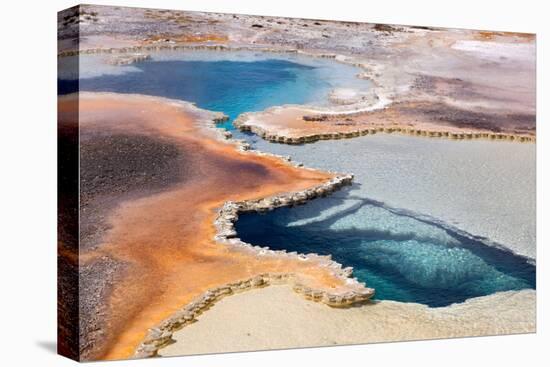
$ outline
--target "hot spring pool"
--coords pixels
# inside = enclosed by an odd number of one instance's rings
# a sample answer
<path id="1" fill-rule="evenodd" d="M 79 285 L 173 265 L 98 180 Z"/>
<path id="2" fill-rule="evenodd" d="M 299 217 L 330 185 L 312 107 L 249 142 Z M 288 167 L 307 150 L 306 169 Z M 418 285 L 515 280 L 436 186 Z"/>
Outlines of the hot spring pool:
<path id="1" fill-rule="evenodd" d="M 358 68 L 324 59 L 317 59 L 296 55 L 270 54 L 249 52 L 185 51 L 181 52 L 167 51 L 152 53 L 151 59 L 131 65 L 115 66 L 104 63 L 108 55 L 80 55 L 80 80 L 75 79 L 75 75 L 66 75 L 59 79 L 59 94 L 67 94 L 77 90 L 143 94 L 195 102 L 199 107 L 210 110 L 223 112 L 229 116 L 229 121 L 222 126 L 229 130 L 234 130 L 231 121 L 243 112 L 260 111 L 273 106 L 287 104 L 325 104 L 330 90 L 344 86 L 352 86 L 358 89 L 369 89 L 370 81 L 356 79 Z"/>
<path id="2" fill-rule="evenodd" d="M 325 104 L 328 93 L 334 88 L 345 87 L 368 89 L 371 83 L 356 78 L 357 69 L 334 61 L 296 56 L 242 52 L 153 52 L 151 60 L 124 66 L 114 66 L 104 63 L 105 55 L 80 55 L 80 80 L 73 75 L 61 75 L 58 84 L 60 95 L 79 90 L 145 94 L 195 102 L 201 108 L 223 112 L 231 118 L 223 127 L 248 140 L 255 149 L 291 156 L 311 167 L 355 174 L 355 186 L 299 207 L 278 209 L 269 213 L 242 215 L 237 224 L 238 234 L 244 241 L 273 248 L 308 253 L 330 254 L 345 266 L 353 266 L 355 276 L 377 290 L 377 298 L 421 303 L 437 307 L 500 291 L 535 288 L 535 267 L 534 263 L 535 147 L 529 144 L 477 141 L 462 142 L 439 139 L 381 135 L 295 146 L 272 144 L 252 135 L 235 132 L 231 123 L 239 114 L 284 104 Z"/>
<path id="3" fill-rule="evenodd" d="M 510 251 L 487 245 L 482 241 L 423 218 L 416 218 L 412 213 L 388 207 L 382 203 L 352 195 L 353 187 L 338 193 L 336 197 L 317 199 L 303 206 L 277 209 L 264 214 L 244 214 L 239 217 L 236 227 L 239 237 L 246 242 L 269 247 L 275 250 L 284 250 L 327 255 L 346 266 L 354 266 L 354 276 L 376 290 L 376 299 L 384 299 L 425 304 L 434 307 L 446 306 L 453 303 L 461 302 L 469 298 L 487 295 L 500 291 L 515 290 L 535 287 L 535 266 L 522 257 L 514 255 Z M 323 215 L 325 209 L 338 206 L 344 209 Z M 352 219 L 361 220 L 360 224 L 353 224 Z"/>

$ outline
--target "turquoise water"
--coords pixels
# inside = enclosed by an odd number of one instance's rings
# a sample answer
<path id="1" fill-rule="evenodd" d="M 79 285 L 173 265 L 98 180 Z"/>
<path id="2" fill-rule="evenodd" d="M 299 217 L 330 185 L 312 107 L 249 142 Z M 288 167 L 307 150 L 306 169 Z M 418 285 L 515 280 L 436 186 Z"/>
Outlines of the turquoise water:
<path id="1" fill-rule="evenodd" d="M 499 291 L 516 290 L 535 287 L 535 267 L 524 258 L 515 255 L 507 250 L 488 245 L 481 240 L 447 227 L 442 223 L 417 217 L 414 213 L 388 207 L 383 203 L 354 196 L 352 188 L 340 192 L 334 197 L 317 199 L 303 206 L 277 209 L 266 214 L 242 214 L 237 222 L 236 227 L 239 236 L 243 241 L 280 250 L 286 250 L 307 253 L 331 254 L 333 259 L 347 266 L 354 266 L 354 276 L 376 290 L 376 298 L 420 303 L 435 307 L 445 306 L 474 297 L 488 295 Z M 346 209 L 323 216 L 326 209 L 345 205 Z M 349 225 L 349 217 L 361 218 L 362 226 Z"/>
<path id="2" fill-rule="evenodd" d="M 376 289 L 376 298 L 421 303 L 437 307 L 496 292 L 536 287 L 535 246 L 535 145 L 476 140 L 468 141 L 455 141 L 383 134 L 295 146 L 269 143 L 257 137 L 250 138 L 253 148 L 277 154 L 290 155 L 293 159 L 310 167 L 354 174 L 354 185 L 325 198 L 312 201 L 303 206 L 281 209 L 263 215 L 251 214 L 241 216 L 237 224 L 237 233 L 244 241 L 276 249 L 329 254 L 345 266 L 353 266 L 355 276 Z"/>
<path id="3" fill-rule="evenodd" d="M 531 161 L 531 151 L 522 152 L 528 145 L 470 142 L 466 143 L 403 137 L 365 137 L 343 141 L 322 142 L 301 146 L 291 146 L 269 143 L 250 135 L 243 136 L 261 150 L 291 156 L 311 167 L 354 173 L 356 183 L 353 187 L 296 208 L 282 208 L 264 215 L 254 214 L 243 215 L 237 223 L 238 236 L 250 243 L 305 253 L 330 254 L 345 266 L 353 266 L 355 276 L 377 290 L 377 298 L 421 303 L 436 307 L 500 291 L 535 287 L 535 265 L 503 248 L 510 242 L 520 250 L 532 246 L 530 207 L 523 207 L 532 200 L 521 196 L 532 188 L 530 166 L 520 159 Z M 58 80 L 59 95 L 79 90 L 146 94 L 195 102 L 199 107 L 226 113 L 231 118 L 223 127 L 234 131 L 231 121 L 243 112 L 262 110 L 275 105 L 290 104 L 325 103 L 329 91 L 338 87 L 368 88 L 369 84 L 356 78 L 357 69 L 332 61 L 244 53 L 188 53 L 154 54 L 152 60 L 128 66 L 109 66 L 101 62 L 101 56 L 81 56 L 80 80 L 68 78 Z M 409 211 L 398 208 L 416 209 L 423 213 L 435 213 L 453 225 Z M 454 225 L 489 238 L 475 236 L 456 229 Z M 495 197 L 496 193 L 504 193 L 506 198 Z M 502 247 L 495 247 L 494 238 Z M 526 235 L 516 238 L 522 230 Z"/>
<path id="4" fill-rule="evenodd" d="M 114 69 L 106 68 L 103 75 L 81 78 L 79 88 L 83 91 L 95 91 L 145 94 L 195 102 L 199 107 L 214 111 L 222 111 L 230 117 L 229 121 L 222 126 L 233 131 L 231 121 L 243 112 L 260 111 L 275 105 L 292 104 L 323 103 L 331 90 L 343 83 L 367 88 L 370 83 L 356 79 L 357 68 L 323 60 L 306 60 L 302 57 L 294 56 L 283 57 L 275 55 L 260 58 L 250 53 L 236 53 L 239 57 L 229 57 L 231 53 L 203 52 L 197 54 L 202 57 L 193 57 L 193 53 L 154 54 L 152 60 L 125 66 L 118 66 Z M 79 87 L 76 81 L 68 79 L 59 81 L 60 94 L 71 93 Z M 102 68 L 97 64 L 85 60 L 98 58 L 98 56 L 84 56 L 80 68 Z M 82 70 L 84 77 L 89 72 Z"/>

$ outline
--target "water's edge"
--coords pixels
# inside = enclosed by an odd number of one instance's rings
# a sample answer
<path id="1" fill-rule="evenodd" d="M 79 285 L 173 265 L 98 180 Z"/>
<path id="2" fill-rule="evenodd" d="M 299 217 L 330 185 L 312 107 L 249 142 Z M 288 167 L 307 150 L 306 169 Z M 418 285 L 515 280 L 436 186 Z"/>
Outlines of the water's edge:
<path id="1" fill-rule="evenodd" d="M 240 203 L 226 202 L 220 210 L 215 223 L 218 233 L 215 240 L 225 245 L 238 246 L 249 249 L 263 255 L 267 253 L 296 257 L 302 259 L 314 258 L 318 259 L 327 258 L 327 266 L 333 267 L 336 275 L 347 278 L 351 275 L 351 269 L 345 268 L 340 264 L 331 260 L 325 256 L 314 254 L 303 255 L 284 251 L 275 251 L 245 243 L 238 238 L 234 226 L 240 212 L 263 211 L 285 206 L 304 203 L 316 197 L 328 194 L 342 186 L 351 183 L 352 175 L 336 176 L 336 179 L 316 188 L 288 194 L 279 197 L 265 198 L 257 201 Z M 297 287 L 297 291 L 312 299 L 321 301 L 333 306 L 346 305 L 367 300 L 372 294 L 359 292 L 351 297 L 336 298 L 339 296 L 323 293 L 319 296 L 317 291 L 309 289 L 304 290 Z M 260 280 L 254 278 L 242 281 L 237 287 L 245 287 L 240 289 L 250 289 L 254 287 L 267 285 L 282 279 L 289 282 L 292 278 L 292 274 L 281 275 L 263 274 Z M 246 142 L 232 139 L 232 134 L 216 125 L 222 121 L 218 119 L 211 122 L 209 127 L 219 131 L 221 139 L 232 140 L 240 151 L 249 150 L 250 146 Z M 204 302 L 210 304 L 218 300 L 218 295 L 226 295 L 225 290 L 215 296 L 211 293 L 217 289 L 208 291 L 196 301 L 187 306 L 199 313 L 208 307 L 197 307 L 196 310 L 192 307 L 195 303 L 201 306 Z M 155 331 L 147 337 L 154 335 L 150 343 L 143 342 L 149 347 L 138 348 L 140 353 L 149 353 L 150 345 L 155 345 L 161 340 L 167 341 L 165 330 L 160 335 Z M 285 160 L 290 159 L 273 154 L 254 150 L 255 154 L 275 156 Z M 414 135 L 429 136 L 429 134 L 415 132 Z M 247 114 L 243 113 L 237 117 L 236 121 Z M 328 56 L 341 62 L 336 56 Z M 326 56 L 310 55 L 318 57 L 328 57 Z M 353 137 L 358 134 L 352 135 L 343 137 Z M 173 324 L 181 323 L 181 319 Z M 295 165 L 303 168 L 301 164 Z M 220 289 L 226 289 L 223 285 Z M 535 260 L 531 259 L 534 265 Z M 383 131 L 389 133 L 393 131 Z M 229 284 L 229 288 L 234 286 Z"/>

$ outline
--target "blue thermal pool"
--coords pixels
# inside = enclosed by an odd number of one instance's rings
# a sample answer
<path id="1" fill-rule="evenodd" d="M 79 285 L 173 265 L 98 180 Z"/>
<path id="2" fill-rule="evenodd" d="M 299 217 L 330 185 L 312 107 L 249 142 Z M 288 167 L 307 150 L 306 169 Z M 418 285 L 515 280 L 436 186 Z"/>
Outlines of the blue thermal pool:
<path id="1" fill-rule="evenodd" d="M 291 156 L 311 167 L 355 174 L 355 185 L 326 198 L 317 199 L 303 206 L 278 209 L 265 214 L 243 214 L 236 225 L 238 234 L 244 241 L 272 248 L 307 253 L 331 254 L 336 261 L 354 268 L 354 276 L 376 289 L 376 298 L 419 303 L 437 307 L 500 291 L 535 288 L 534 241 L 535 170 L 534 145 L 493 142 L 462 142 L 398 136 L 371 136 L 343 141 L 328 141 L 300 146 L 272 144 L 250 135 L 240 134 L 260 150 Z M 328 60 L 272 54 L 233 52 L 168 52 L 152 54 L 151 60 L 125 66 L 108 65 L 102 55 L 82 55 L 80 61 L 80 80 L 73 75 L 62 75 L 58 82 L 59 94 L 67 94 L 78 90 L 144 94 L 194 102 L 201 108 L 223 112 L 231 118 L 223 127 L 233 131 L 232 120 L 243 112 L 256 111 L 283 104 L 326 104 L 328 92 L 337 87 L 369 88 L 371 83 L 356 78 L 357 68 Z"/>
<path id="2" fill-rule="evenodd" d="M 125 66 L 110 66 L 104 64 L 102 55 L 81 56 L 79 83 L 70 76 L 59 80 L 59 94 L 66 94 L 77 90 L 145 94 L 195 102 L 199 107 L 214 111 L 222 111 L 231 119 L 223 126 L 232 131 L 231 121 L 243 112 L 260 111 L 272 106 L 287 104 L 323 103 L 331 90 L 342 85 L 353 85 L 359 88 L 368 88 L 371 83 L 356 78 L 357 71 L 354 67 L 321 59 L 313 59 L 297 56 L 265 55 L 248 52 L 216 52 L 169 52 L 154 54 L 151 60 Z"/>
<path id="3" fill-rule="evenodd" d="M 384 299 L 425 304 L 434 307 L 444 306 L 474 297 L 488 295 L 499 291 L 516 290 L 535 287 L 535 267 L 523 257 L 514 255 L 510 251 L 487 245 L 480 240 L 446 227 L 439 223 L 416 217 L 411 213 L 387 207 L 383 203 L 355 196 L 351 188 L 339 193 L 334 197 L 317 199 L 303 206 L 277 209 L 264 214 L 244 214 L 239 217 L 236 226 L 239 237 L 246 242 L 269 247 L 275 250 L 283 250 L 330 255 L 341 264 L 354 267 L 354 276 L 376 289 L 376 299 Z M 334 206 L 345 206 L 345 208 L 327 215 L 322 212 Z M 362 225 L 353 225 L 352 218 L 360 220 Z"/>

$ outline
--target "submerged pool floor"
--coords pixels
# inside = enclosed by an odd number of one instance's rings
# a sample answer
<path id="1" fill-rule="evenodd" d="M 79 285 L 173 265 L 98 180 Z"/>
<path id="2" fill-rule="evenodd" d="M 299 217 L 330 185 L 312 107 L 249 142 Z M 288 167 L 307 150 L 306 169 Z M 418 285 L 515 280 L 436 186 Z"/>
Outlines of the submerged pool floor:
<path id="1" fill-rule="evenodd" d="M 241 215 L 236 225 L 239 237 L 244 241 L 278 250 L 283 250 L 330 255 L 341 264 L 354 267 L 354 276 L 376 290 L 376 299 L 421 303 L 434 307 L 446 306 L 453 303 L 462 302 L 469 298 L 487 295 L 500 291 L 535 288 L 535 267 L 524 258 L 503 249 L 488 245 L 476 238 L 445 227 L 441 224 L 416 217 L 411 213 L 386 207 L 383 203 L 353 197 L 344 193 L 340 197 L 317 199 L 303 206 L 277 209 L 268 213 L 258 214 L 254 213 Z M 348 208 L 333 215 L 322 216 L 323 208 L 345 204 Z M 363 221 L 360 226 L 349 223 L 352 216 Z"/>

